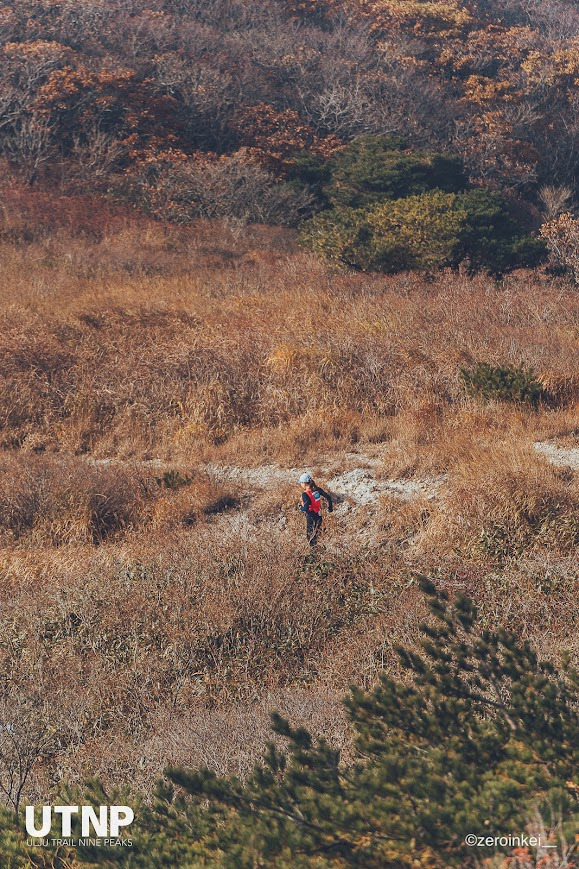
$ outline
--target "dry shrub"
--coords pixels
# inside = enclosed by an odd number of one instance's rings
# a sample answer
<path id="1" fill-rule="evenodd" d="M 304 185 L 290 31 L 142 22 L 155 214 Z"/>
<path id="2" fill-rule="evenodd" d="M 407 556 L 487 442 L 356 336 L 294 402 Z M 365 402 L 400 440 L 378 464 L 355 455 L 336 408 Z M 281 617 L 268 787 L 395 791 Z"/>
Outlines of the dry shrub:
<path id="1" fill-rule="evenodd" d="M 72 237 L 84 236 L 94 240 L 101 240 L 108 234 L 121 231 L 126 224 L 135 224 L 138 219 L 132 210 L 115 205 L 97 196 L 89 195 L 65 195 L 55 196 L 54 191 L 46 192 L 21 183 L 14 179 L 9 183 L 4 183 L 0 192 L 0 238 L 25 245 L 61 232 Z"/>
<path id="2" fill-rule="evenodd" d="M 380 502 L 380 530 L 377 535 L 378 542 L 396 547 L 402 552 L 411 548 L 416 538 L 427 529 L 433 510 L 432 500 L 424 497 L 401 500 L 397 495 L 382 495 Z"/>
<path id="3" fill-rule="evenodd" d="M 294 226 L 311 213 L 315 198 L 307 191 L 297 189 L 277 178 L 242 150 L 228 156 L 197 154 L 193 160 L 146 160 L 142 167 L 136 167 L 116 184 L 118 196 L 160 219 L 180 223 L 187 223 L 196 218 L 232 218 L 245 222 Z"/>
<path id="4" fill-rule="evenodd" d="M 487 445 L 502 445 L 507 449 L 516 449 L 522 445 L 555 437 L 571 448 L 576 444 L 576 410 L 573 406 L 553 412 L 530 413 L 527 409 L 502 403 L 482 405 L 471 401 L 455 407 L 450 407 L 427 403 L 414 409 L 408 408 L 382 423 L 382 445 L 379 455 L 383 462 L 380 476 L 398 478 L 437 478 L 461 464 L 471 462 L 473 453 Z M 362 451 L 369 449 L 363 446 Z"/>
<path id="5" fill-rule="evenodd" d="M 165 753 L 164 766 L 172 764 L 177 760 L 192 766 L 206 766 L 223 774 L 247 775 L 265 743 L 272 738 L 270 713 L 273 708 L 297 725 L 305 726 L 325 735 L 333 745 L 343 747 L 346 737 L 346 713 L 339 693 L 320 686 L 314 689 L 305 688 L 277 689 L 266 693 L 257 701 L 208 709 L 198 705 L 187 718 L 175 719 L 168 716 L 166 710 L 159 709 L 152 725 L 153 735 L 146 746 L 151 750 Z"/>
<path id="6" fill-rule="evenodd" d="M 161 476 L 155 476 L 155 481 L 160 490 L 151 511 L 151 528 L 169 528 L 179 525 L 192 526 L 208 517 L 215 516 L 241 507 L 241 496 L 234 487 L 222 485 L 205 474 L 193 471 L 185 476 L 181 476 L 182 483 L 174 487 L 166 484 L 167 475 L 178 473 L 172 469 Z"/>
<path id="7" fill-rule="evenodd" d="M 137 526 L 145 518 L 146 502 L 150 496 L 151 484 L 135 469 L 92 465 L 83 460 L 70 457 L 14 456 L 4 453 L 0 460 L 0 500 L 1 506 L 0 531 L 16 540 L 28 538 L 37 543 L 43 542 L 55 546 L 75 542 L 87 542 L 98 543 Z"/>
<path id="8" fill-rule="evenodd" d="M 568 205 L 573 196 L 573 191 L 570 187 L 562 186 L 544 185 L 539 191 L 539 198 L 543 207 L 543 214 L 547 220 L 552 220 L 567 210 Z"/>
<path id="9" fill-rule="evenodd" d="M 107 786 L 123 787 L 128 780 L 134 793 L 148 794 L 158 781 L 160 772 L 169 766 L 206 767 L 221 775 L 233 774 L 244 778 L 263 755 L 264 746 L 272 739 L 270 712 L 274 709 L 297 725 L 308 727 L 313 732 L 323 734 L 346 758 L 350 742 L 342 693 L 322 686 L 311 688 L 276 689 L 250 701 L 209 707 L 201 702 L 194 704 L 184 713 L 162 703 L 151 711 L 149 732 L 144 739 L 137 739 L 118 724 L 110 728 L 105 736 L 97 735 L 79 747 L 77 753 L 61 757 L 62 775 L 66 781 L 80 785 L 85 783 L 80 770 L 87 768 Z"/>
<path id="10" fill-rule="evenodd" d="M 258 522 L 253 535 L 236 534 L 226 513 L 188 527 L 129 536 L 99 547 L 80 546 L 41 550 L 19 549 L 2 551 L 3 584 L 0 590 L 0 678 L 8 677 L 25 700 L 39 692 L 49 699 L 50 723 L 59 733 L 59 749 L 38 769 L 38 781 L 49 782 L 56 768 L 77 782 L 87 765 L 113 783 L 153 783 L 167 759 L 190 756 L 220 769 L 246 768 L 266 737 L 265 713 L 272 705 L 302 718 L 297 697 L 301 689 L 343 694 L 352 681 L 371 687 L 381 669 L 397 672 L 395 645 L 416 643 L 426 608 L 413 577 L 415 571 L 432 570 L 437 553 L 421 559 L 415 549 L 402 549 L 398 543 L 352 555 L 311 554 L 298 546 L 293 534 L 282 535 Z M 513 624 L 551 658 L 573 638 L 573 561 L 540 555 L 489 575 L 487 567 L 457 558 L 444 562 L 438 581 L 451 592 L 461 588 L 474 595 L 490 624 Z M 331 732 L 333 713 L 325 699 L 316 719 L 316 728 Z M 224 744 L 219 736 L 230 726 L 232 739 Z M 251 714 L 255 732 L 247 732 L 246 716 Z M 287 706 L 275 700 L 287 692 Z"/>
<path id="11" fill-rule="evenodd" d="M 80 457 L 2 453 L 0 457 L 0 531 L 6 539 L 34 545 L 43 544 L 57 546 L 73 543 L 88 543 L 99 544 L 125 533 L 144 529 L 169 528 L 180 525 L 191 526 L 207 517 L 239 508 L 240 499 L 232 487 L 225 487 L 199 472 L 184 476 L 172 469 L 163 471 L 136 463 L 124 465 L 106 460 L 96 462 Z M 169 485 L 175 474 L 179 484 Z"/>
<path id="12" fill-rule="evenodd" d="M 553 408 L 568 407 L 572 407 L 579 394 L 579 374 L 576 372 L 567 372 L 563 374 L 551 373 L 547 373 L 540 375 L 539 379 L 543 388 L 543 401 Z"/>
<path id="13" fill-rule="evenodd" d="M 30 660 L 44 661 L 36 676 L 48 692 L 54 679 L 73 696 L 82 682 L 83 698 L 79 706 L 84 740 L 95 725 L 103 733 L 121 718 L 136 734 L 147 728 L 150 712 L 160 704 L 182 712 L 200 701 L 255 698 L 266 688 L 314 680 L 319 658 L 328 641 L 345 632 L 363 617 L 369 592 L 366 568 L 347 559 L 332 563 L 301 556 L 291 543 L 260 539 L 247 543 L 215 532 L 209 527 L 177 536 L 158 535 L 125 548 L 111 546 L 58 554 L 12 556 L 5 563 L 5 581 L 0 602 L 2 607 L 1 638 L 19 637 L 6 648 L 1 667 L 11 669 L 15 680 L 27 674 Z"/>
<path id="14" fill-rule="evenodd" d="M 537 457 L 533 451 L 511 444 L 485 448 L 473 444 L 470 457 L 457 465 L 451 473 L 448 487 L 422 541 L 422 546 L 453 548 L 469 556 L 473 555 L 501 562 L 535 549 L 541 549 L 564 554 L 575 550 L 579 542 L 579 493 L 571 473 L 551 466 Z"/>
<path id="15" fill-rule="evenodd" d="M 282 517 L 284 522 L 292 518 L 296 518 L 296 507 L 298 500 L 295 481 L 293 484 L 288 483 L 270 486 L 264 490 L 258 491 L 252 496 L 250 515 L 253 521 L 259 523 L 264 522 L 279 521 Z"/>
<path id="16" fill-rule="evenodd" d="M 564 270 L 569 273 L 575 284 L 579 284 L 579 221 L 570 211 L 560 214 L 544 224 L 541 228 L 540 233 L 547 243 L 554 266 Z"/>
<path id="17" fill-rule="evenodd" d="M 521 636 L 531 641 L 533 646 L 544 659 L 558 660 L 562 652 L 569 653 L 574 660 L 579 653 L 579 640 L 575 625 L 576 602 L 579 591 L 579 571 L 574 551 L 567 555 L 559 555 L 543 548 L 523 555 L 517 562 L 512 561 L 501 569 L 478 568 L 468 591 L 476 601 L 485 621 L 498 628 L 507 625 Z"/>

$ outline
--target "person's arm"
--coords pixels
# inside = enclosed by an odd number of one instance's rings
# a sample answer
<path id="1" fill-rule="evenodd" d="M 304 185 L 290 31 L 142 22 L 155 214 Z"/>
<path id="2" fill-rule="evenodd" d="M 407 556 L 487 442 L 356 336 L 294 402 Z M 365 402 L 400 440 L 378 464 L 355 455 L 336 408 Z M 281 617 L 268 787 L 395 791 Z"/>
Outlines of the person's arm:
<path id="1" fill-rule="evenodd" d="M 318 486 L 318 490 L 321 496 L 325 498 L 328 504 L 328 512 L 333 512 L 333 502 L 330 494 L 326 493 L 324 490 L 319 487 Z"/>
<path id="2" fill-rule="evenodd" d="M 308 496 L 305 492 L 302 492 L 301 499 L 303 503 L 299 506 L 299 510 L 305 513 L 308 513 L 310 509 L 310 500 Z"/>

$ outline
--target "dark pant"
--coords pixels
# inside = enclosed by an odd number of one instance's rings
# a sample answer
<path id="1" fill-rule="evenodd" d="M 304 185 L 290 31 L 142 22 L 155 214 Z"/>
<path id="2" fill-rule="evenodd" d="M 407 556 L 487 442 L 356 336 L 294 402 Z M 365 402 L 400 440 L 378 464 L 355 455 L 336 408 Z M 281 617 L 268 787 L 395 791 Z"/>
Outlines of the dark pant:
<path id="1" fill-rule="evenodd" d="M 316 545 L 318 541 L 317 539 L 322 523 L 322 516 L 313 512 L 309 512 L 306 514 L 307 526 L 307 535 L 310 546 Z"/>

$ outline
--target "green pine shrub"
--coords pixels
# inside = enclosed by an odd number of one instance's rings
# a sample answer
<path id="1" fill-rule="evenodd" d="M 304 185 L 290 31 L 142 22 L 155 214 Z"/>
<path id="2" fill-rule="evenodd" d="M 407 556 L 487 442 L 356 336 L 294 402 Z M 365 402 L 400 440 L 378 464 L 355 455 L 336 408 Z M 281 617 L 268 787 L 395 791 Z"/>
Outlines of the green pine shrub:
<path id="1" fill-rule="evenodd" d="M 339 208 L 319 214 L 303 225 L 301 236 L 304 246 L 323 256 L 358 270 L 394 273 L 403 270 L 431 270 L 450 266 L 455 268 L 460 262 L 468 261 L 472 271 L 483 268 L 497 275 L 518 267 L 536 265 L 544 255 L 544 243 L 524 233 L 510 216 L 504 198 L 499 194 L 479 189 L 457 194 L 435 190 L 430 192 L 381 203 L 365 208 Z"/>
<path id="2" fill-rule="evenodd" d="M 302 228 L 302 241 L 305 246 L 319 254 L 361 271 L 377 271 L 392 273 L 404 270 L 437 268 L 449 263 L 459 242 L 459 231 L 467 215 L 454 209 L 455 195 L 437 191 L 419 196 L 412 196 L 364 209 L 337 209 L 319 214 Z"/>
<path id="3" fill-rule="evenodd" d="M 420 194 L 436 189 L 446 192 L 457 192 L 465 189 L 467 181 L 461 161 L 453 155 L 429 152 L 410 153 L 404 150 L 405 145 L 401 140 L 388 136 L 373 136 L 367 135 L 358 138 L 349 144 L 330 161 L 331 180 L 325 188 L 325 194 L 332 205 L 339 207 L 365 208 L 374 204 Z"/>
<path id="4" fill-rule="evenodd" d="M 497 276 L 515 268 L 526 267 L 532 268 L 540 264 L 547 256 L 547 249 L 544 241 L 525 232 L 510 213 L 508 203 L 503 195 L 483 188 L 477 188 L 457 196 L 456 207 L 464 210 L 466 218 L 461 228 L 460 241 L 454 252 L 454 262 L 468 260 L 472 271 L 484 268 Z"/>
<path id="5" fill-rule="evenodd" d="M 192 484 L 193 480 L 192 476 L 188 474 L 183 475 L 178 471 L 174 469 L 171 469 L 164 472 L 161 477 L 155 478 L 156 482 L 160 487 L 174 491 Z"/>
<path id="6" fill-rule="evenodd" d="M 284 173 L 290 187 L 298 191 L 306 191 L 313 198 L 312 207 L 313 212 L 329 208 L 330 204 L 326 192 L 326 188 L 329 184 L 331 179 L 331 161 L 306 151 L 302 151 L 289 158 L 286 163 Z"/>
<path id="7" fill-rule="evenodd" d="M 24 836 L 18 824 L 15 820 L 14 813 L 3 807 L 0 807 L 0 865 L 5 869 L 22 869 L 22 867 L 33 866 L 36 864 L 29 862 Z M 40 861 L 35 865 L 42 865 Z M 64 869 L 64 867 L 58 867 L 58 869 Z"/>
<path id="8" fill-rule="evenodd" d="M 461 375 L 468 394 L 474 397 L 485 400 L 497 400 L 531 404 L 533 408 L 537 406 L 543 395 L 543 385 L 535 378 L 533 369 L 521 365 L 516 368 L 512 366 L 494 366 L 486 362 L 480 362 L 472 369 L 461 368 Z"/>

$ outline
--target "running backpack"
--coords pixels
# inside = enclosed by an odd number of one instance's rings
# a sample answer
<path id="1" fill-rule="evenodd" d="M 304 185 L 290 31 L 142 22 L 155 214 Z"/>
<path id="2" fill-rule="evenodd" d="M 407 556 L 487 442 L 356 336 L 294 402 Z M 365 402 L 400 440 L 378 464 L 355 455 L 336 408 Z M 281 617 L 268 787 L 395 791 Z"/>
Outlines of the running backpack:
<path id="1" fill-rule="evenodd" d="M 305 491 L 310 501 L 309 512 L 313 512 L 317 514 L 321 513 L 321 494 L 317 491 L 311 492 Z"/>

